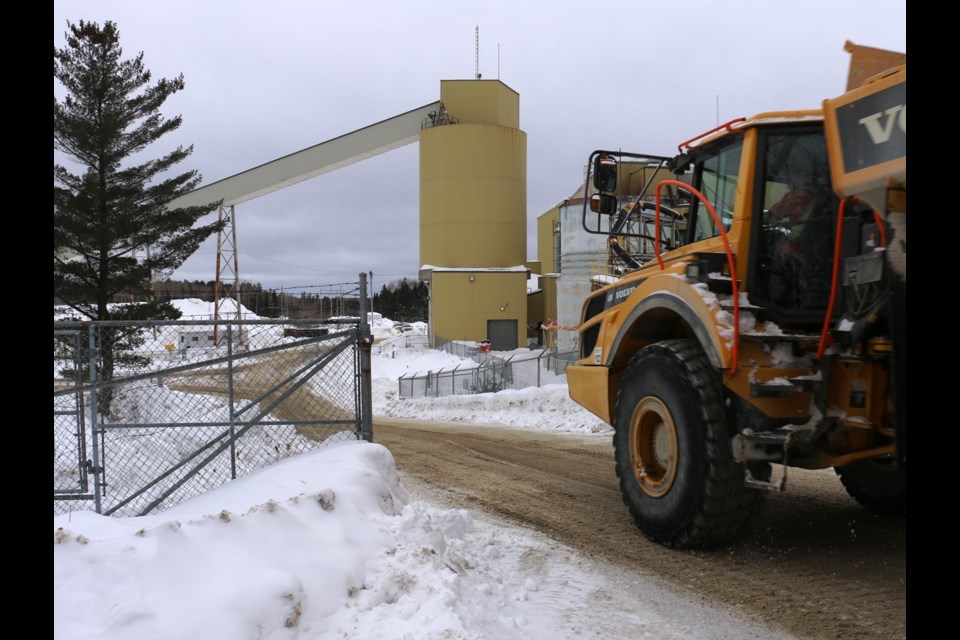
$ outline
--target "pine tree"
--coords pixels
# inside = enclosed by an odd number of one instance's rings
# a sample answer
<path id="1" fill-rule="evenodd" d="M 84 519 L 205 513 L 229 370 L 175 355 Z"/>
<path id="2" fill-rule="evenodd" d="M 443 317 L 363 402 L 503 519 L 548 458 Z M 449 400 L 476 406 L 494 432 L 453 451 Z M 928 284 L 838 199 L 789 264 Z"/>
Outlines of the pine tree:
<path id="1" fill-rule="evenodd" d="M 149 294 L 152 280 L 171 273 L 196 251 L 202 241 L 220 229 L 220 222 L 197 226 L 199 219 L 214 210 L 219 203 L 171 209 L 168 204 L 198 187 L 202 178 L 196 171 L 172 172 L 173 168 L 192 153 L 193 147 L 178 147 L 153 159 L 144 159 L 151 145 L 181 125 L 181 117 L 165 118 L 159 109 L 170 96 L 184 88 L 183 76 L 152 82 L 151 72 L 144 67 L 142 52 L 131 59 L 123 59 L 117 26 L 108 20 L 103 26 L 82 20 L 77 24 L 67 22 L 66 47 L 54 50 L 54 77 L 66 96 L 61 100 L 54 96 L 54 296 L 87 320 L 176 318 L 180 315 L 168 302 L 122 307 L 107 305 L 119 293 Z M 134 334 L 116 331 L 104 336 L 100 356 L 101 378 L 110 379 L 126 340 Z"/>
<path id="2" fill-rule="evenodd" d="M 54 76 L 67 94 L 61 102 L 54 95 L 54 149 L 70 159 L 72 168 L 54 163 L 54 295 L 88 319 L 110 319 L 109 300 L 120 292 L 147 293 L 152 279 L 178 268 L 221 223 L 194 226 L 201 217 L 213 211 L 218 204 L 170 209 L 167 204 L 198 187 L 202 178 L 195 170 L 169 175 L 170 170 L 192 153 L 192 147 L 179 147 L 152 160 L 133 157 L 181 125 L 181 117 L 163 118 L 159 109 L 170 96 L 184 88 L 183 75 L 151 84 L 151 72 L 144 67 L 142 52 L 132 59 L 123 59 L 116 25 L 108 21 L 102 26 L 82 21 L 68 24 L 66 47 L 54 50 Z"/>

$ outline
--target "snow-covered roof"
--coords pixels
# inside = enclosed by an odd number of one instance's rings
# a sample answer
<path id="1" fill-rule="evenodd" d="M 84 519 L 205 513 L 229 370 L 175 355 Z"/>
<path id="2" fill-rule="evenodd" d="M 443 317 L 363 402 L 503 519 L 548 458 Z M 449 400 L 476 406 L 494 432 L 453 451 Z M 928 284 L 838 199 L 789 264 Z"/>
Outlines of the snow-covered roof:
<path id="1" fill-rule="evenodd" d="M 430 265 L 424 265 L 419 269 L 422 271 L 427 270 L 435 272 L 489 272 L 493 273 L 504 272 L 526 272 L 530 270 L 526 266 L 522 265 L 511 267 L 460 267 L 456 268 L 442 267 L 438 267 Z"/>

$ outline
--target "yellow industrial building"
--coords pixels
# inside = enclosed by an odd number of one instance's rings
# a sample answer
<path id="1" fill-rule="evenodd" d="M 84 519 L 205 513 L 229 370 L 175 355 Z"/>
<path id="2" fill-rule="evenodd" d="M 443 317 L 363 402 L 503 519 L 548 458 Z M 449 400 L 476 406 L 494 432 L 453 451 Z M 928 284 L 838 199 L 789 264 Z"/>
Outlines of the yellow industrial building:
<path id="1" fill-rule="evenodd" d="M 419 206 L 420 278 L 430 286 L 429 324 L 433 346 L 440 340 L 490 341 L 493 350 L 510 350 L 527 345 L 540 323 L 556 317 L 556 258 L 553 252 L 544 260 L 526 260 L 527 134 L 520 129 L 519 94 L 499 80 L 441 80 L 440 100 L 204 186 L 175 201 L 171 206 L 189 206 L 221 199 L 220 216 L 231 233 L 235 205 L 416 141 L 420 143 L 420 201 Z M 537 230 L 541 246 L 554 247 L 557 230 L 554 226 L 546 243 Z M 240 280 L 233 255 L 234 277 Z"/>
<path id="2" fill-rule="evenodd" d="M 432 340 L 490 340 L 493 350 L 509 350 L 525 345 L 528 330 L 526 244 L 526 133 L 519 128 L 519 95 L 499 80 L 453 80 L 441 82 L 441 103 L 448 117 L 420 132 L 420 278 L 430 285 L 429 323 Z"/>

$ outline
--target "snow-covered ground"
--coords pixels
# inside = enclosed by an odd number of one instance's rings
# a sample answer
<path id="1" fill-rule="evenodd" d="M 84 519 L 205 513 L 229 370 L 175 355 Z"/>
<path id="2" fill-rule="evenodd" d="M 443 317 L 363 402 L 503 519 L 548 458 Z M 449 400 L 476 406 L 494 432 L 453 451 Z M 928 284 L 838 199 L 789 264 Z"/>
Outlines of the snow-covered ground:
<path id="1" fill-rule="evenodd" d="M 468 510 L 428 503 L 401 482 L 390 451 L 377 443 L 347 442 L 284 460 L 154 515 L 116 519 L 84 511 L 54 517 L 54 636 L 60 640 L 193 639 L 203 640 L 348 638 L 382 640 L 466 640 L 598 638 L 773 638 L 785 636 L 769 629 L 748 625 L 731 613 L 692 601 L 611 567 L 597 564 L 538 534 Z M 418 347 L 394 347 L 372 357 L 374 415 L 452 421 L 609 435 L 609 428 L 569 399 L 564 381 L 525 390 L 432 399 L 399 400 L 396 379 L 406 373 L 469 365 L 455 356 Z M 376 320 L 373 332 L 381 338 L 396 335 L 389 320 Z M 200 305 L 182 303 L 184 308 L 202 316 Z"/>
<path id="2" fill-rule="evenodd" d="M 610 427 L 570 399 L 564 375 L 555 377 L 556 382 L 542 386 L 473 395 L 454 395 L 436 398 L 415 398 L 399 399 L 397 380 L 403 375 L 433 371 L 450 371 L 456 367 L 465 368 L 477 365 L 472 361 L 443 352 L 421 347 L 411 347 L 400 350 L 392 350 L 373 355 L 371 359 L 373 407 L 374 415 L 401 418 L 414 418 L 454 422 L 464 422 L 583 433 L 610 432 Z M 523 357 L 515 352 L 498 355 Z"/>

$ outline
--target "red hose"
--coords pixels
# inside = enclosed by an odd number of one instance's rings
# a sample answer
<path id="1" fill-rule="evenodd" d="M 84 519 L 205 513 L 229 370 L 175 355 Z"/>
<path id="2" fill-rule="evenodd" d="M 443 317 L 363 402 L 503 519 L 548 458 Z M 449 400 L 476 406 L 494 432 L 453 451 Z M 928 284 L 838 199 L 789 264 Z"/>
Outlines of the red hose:
<path id="1" fill-rule="evenodd" d="M 689 192 L 706 205 L 707 209 L 718 228 L 726 251 L 731 278 L 734 313 L 732 364 L 729 375 L 734 375 L 738 369 L 739 361 L 739 295 L 737 281 L 736 269 L 730 244 L 722 223 L 714 208 L 706 197 L 697 190 L 686 183 L 675 180 L 663 180 L 657 184 L 656 194 L 655 229 L 654 237 L 655 243 L 655 252 L 662 271 L 665 267 L 660 254 L 659 238 L 660 234 L 660 215 L 661 187 L 665 185 L 672 185 Z"/>
<path id="2" fill-rule="evenodd" d="M 874 222 L 878 225 L 880 237 L 880 247 L 886 247 L 885 236 L 885 224 L 878 212 L 874 208 L 873 212 Z"/>
<path id="3" fill-rule="evenodd" d="M 821 332 L 817 353 L 817 361 L 821 360 L 825 351 L 827 344 L 827 339 L 836 299 L 837 287 L 840 265 L 843 224 L 843 219 L 846 206 L 848 200 L 844 199 L 840 204 L 837 219 L 837 225 L 831 284 L 831 291 L 827 310 Z M 856 203 L 859 200 L 855 197 L 851 199 Z"/>
<path id="4" fill-rule="evenodd" d="M 831 293 L 818 347 L 817 354 L 817 360 L 821 360 L 826 348 L 829 328 L 835 304 L 840 263 L 843 225 L 843 217 L 847 202 L 851 200 L 854 205 L 859 204 L 860 198 L 852 197 L 842 201 L 839 208 L 831 286 Z M 881 247 L 885 247 L 885 226 L 877 211 L 873 208 L 873 217 L 880 230 L 880 239 Z"/>

